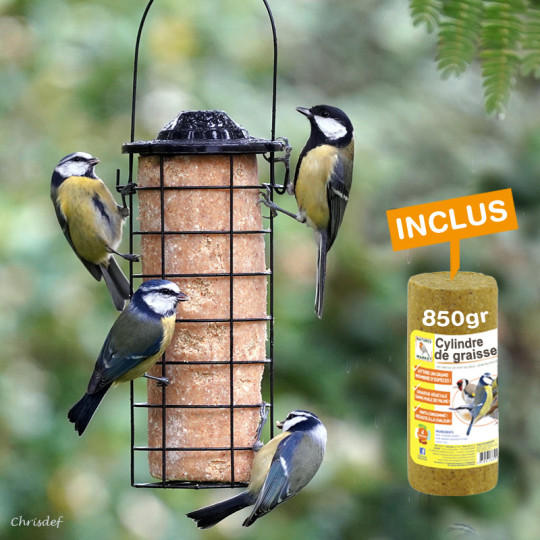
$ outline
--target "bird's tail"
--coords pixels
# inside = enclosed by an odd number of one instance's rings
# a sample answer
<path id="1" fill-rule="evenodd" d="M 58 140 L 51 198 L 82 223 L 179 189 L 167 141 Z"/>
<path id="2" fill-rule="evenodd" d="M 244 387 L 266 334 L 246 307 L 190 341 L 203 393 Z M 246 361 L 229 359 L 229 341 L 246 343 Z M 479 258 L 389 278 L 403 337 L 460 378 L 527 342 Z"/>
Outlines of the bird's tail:
<path id="1" fill-rule="evenodd" d="M 466 434 L 468 437 L 470 433 L 476 417 L 472 416 L 471 420 L 467 430 Z M 472 413 L 470 414 L 472 415 Z"/>
<path id="2" fill-rule="evenodd" d="M 68 417 L 69 421 L 75 424 L 75 429 L 81 437 L 104 396 L 110 387 L 111 385 L 109 384 L 93 394 L 86 393 L 70 410 L 68 413 Z"/>
<path id="3" fill-rule="evenodd" d="M 212 527 L 225 518 L 234 513 L 254 503 L 254 498 L 249 492 L 245 491 L 245 492 L 221 502 L 200 509 L 187 514 L 187 517 L 192 518 L 196 523 L 199 528 L 204 529 Z"/>
<path id="4" fill-rule="evenodd" d="M 114 305 L 118 311 L 122 311 L 126 302 L 130 297 L 130 293 L 131 291 L 129 282 L 116 261 L 113 256 L 110 256 L 107 265 L 104 264 L 100 265 L 104 279 L 111 295 Z"/>
<path id="5" fill-rule="evenodd" d="M 315 306 L 315 312 L 320 319 L 322 316 L 323 310 L 324 290 L 326 274 L 326 264 L 328 248 L 328 237 L 326 231 L 322 231 L 318 236 L 317 272 L 316 283 Z"/>

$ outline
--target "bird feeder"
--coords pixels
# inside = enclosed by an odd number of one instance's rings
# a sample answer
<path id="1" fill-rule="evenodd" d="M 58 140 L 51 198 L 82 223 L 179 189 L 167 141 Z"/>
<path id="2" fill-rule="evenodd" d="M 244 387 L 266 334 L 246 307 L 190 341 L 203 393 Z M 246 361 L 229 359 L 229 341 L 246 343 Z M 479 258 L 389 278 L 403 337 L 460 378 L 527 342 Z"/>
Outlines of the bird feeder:
<path id="1" fill-rule="evenodd" d="M 273 426 L 273 220 L 264 227 L 259 200 L 260 184 L 256 157 L 263 154 L 269 165 L 270 184 L 274 184 L 274 153 L 287 149 L 284 141 L 275 139 L 277 41 L 272 14 L 267 2 L 263 0 L 271 22 L 274 50 L 271 139 L 253 138 L 223 111 L 184 111 L 166 125 L 153 141 L 134 141 L 138 56 L 141 32 L 153 0 L 148 3 L 140 24 L 135 51 L 131 138 L 121 149 L 129 155 L 129 183 L 135 183 L 138 202 L 138 216 L 133 205 L 133 195 L 129 196 L 131 214 L 129 223 L 131 252 L 136 237 L 140 237 L 142 272 L 136 272 L 130 262 L 130 281 L 157 278 L 173 280 L 190 299 L 180 307 L 174 338 L 162 359 L 149 374 L 170 379 L 167 386 L 159 386 L 154 379 L 147 382 L 147 402 L 137 402 L 134 398 L 134 386 L 131 382 L 132 462 L 132 485 L 138 487 L 174 487 L 185 488 L 245 486 L 249 479 L 262 403 L 270 402 L 270 419 Z M 141 408 L 148 412 L 148 445 L 135 444 L 141 437 L 136 432 L 134 418 Z M 141 482 L 135 479 L 135 459 L 141 453 L 148 454 L 149 474 L 157 481 Z M 269 398 L 263 400 L 262 387 L 263 376 L 269 376 Z M 138 155 L 138 173 L 134 181 L 134 158 Z"/>

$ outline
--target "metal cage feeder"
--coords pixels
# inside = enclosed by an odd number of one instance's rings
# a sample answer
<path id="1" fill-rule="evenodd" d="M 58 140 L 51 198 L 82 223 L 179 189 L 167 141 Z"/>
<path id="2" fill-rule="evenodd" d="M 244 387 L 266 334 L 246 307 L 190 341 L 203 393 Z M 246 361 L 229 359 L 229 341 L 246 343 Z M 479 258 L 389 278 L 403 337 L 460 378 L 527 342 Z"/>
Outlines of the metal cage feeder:
<path id="1" fill-rule="evenodd" d="M 270 406 L 270 437 L 274 426 L 273 355 L 274 324 L 273 295 L 273 220 L 264 228 L 258 199 L 261 186 L 258 177 L 256 154 L 263 155 L 269 167 L 270 186 L 275 187 L 275 163 L 286 159 L 275 157 L 275 153 L 288 150 L 286 141 L 275 139 L 277 59 L 277 38 L 274 20 L 267 1 L 263 0 L 271 24 L 273 43 L 273 63 L 271 137 L 267 140 L 254 138 L 222 111 L 184 111 L 167 125 L 153 141 L 135 141 L 135 132 L 138 64 L 141 33 L 154 0 L 150 0 L 139 25 L 135 49 L 130 142 L 123 145 L 122 151 L 129 155 L 128 183 L 133 185 L 138 198 L 139 216 L 135 219 L 133 195 L 128 195 L 130 248 L 133 253 L 135 237 L 141 238 L 142 272 L 136 272 L 130 261 L 130 279 L 133 291 L 134 281 L 155 278 L 168 279 L 177 283 L 191 299 L 180 307 L 174 338 L 168 350 L 150 373 L 169 378 L 172 383 L 161 387 L 151 380 L 147 384 L 147 402 L 136 401 L 133 381 L 131 385 L 131 483 L 134 487 L 185 488 L 244 487 L 248 482 L 260 412 L 265 403 Z M 148 415 L 148 445 L 137 445 L 136 414 L 145 409 Z M 136 461 L 142 453 L 147 455 L 152 482 L 136 480 Z M 133 175 L 135 154 L 139 160 L 136 184 Z M 123 188 L 117 175 L 117 190 Z"/>

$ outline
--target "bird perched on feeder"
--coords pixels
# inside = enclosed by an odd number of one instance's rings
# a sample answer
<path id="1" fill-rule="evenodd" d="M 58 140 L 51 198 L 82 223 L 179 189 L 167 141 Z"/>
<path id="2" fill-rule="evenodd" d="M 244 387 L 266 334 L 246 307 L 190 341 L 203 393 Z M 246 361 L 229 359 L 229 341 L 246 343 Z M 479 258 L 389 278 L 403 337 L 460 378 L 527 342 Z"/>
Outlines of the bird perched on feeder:
<path id="1" fill-rule="evenodd" d="M 473 425 L 475 423 L 489 412 L 493 403 L 493 387 L 492 387 L 494 380 L 489 373 L 485 373 L 480 378 L 475 391 L 474 399 L 470 406 L 471 420 L 467 430 L 467 437 L 470 433 Z"/>
<path id="2" fill-rule="evenodd" d="M 99 281 L 103 277 L 109 290 L 116 309 L 121 311 L 130 295 L 131 286 L 112 255 L 116 254 L 127 260 L 136 261 L 139 257 L 129 254 L 121 254 L 116 250 L 121 241 L 123 224 L 129 213 L 128 207 L 117 205 L 112 194 L 95 172 L 95 167 L 100 160 L 85 152 L 76 152 L 62 158 L 52 173 L 50 193 L 58 220 L 66 238 L 76 254 L 94 278 Z"/>
<path id="3" fill-rule="evenodd" d="M 82 435 L 101 401 L 110 387 L 142 376 L 159 381 L 162 384 L 168 384 L 168 379 L 150 376 L 146 373 L 161 356 L 169 344 L 174 333 L 177 304 L 189 298 L 181 292 L 176 284 L 166 280 L 157 279 L 144 282 L 134 294 L 129 304 L 119 315 L 108 334 L 97 360 L 85 394 L 71 409 L 68 414 L 69 421 L 75 424 L 76 431 Z"/>
<path id="4" fill-rule="evenodd" d="M 271 209 L 274 216 L 280 211 L 311 227 L 314 231 L 318 247 L 316 292 L 315 299 L 315 311 L 318 317 L 322 318 L 327 253 L 333 245 L 342 222 L 351 187 L 354 155 L 354 132 L 352 124 L 347 115 L 339 108 L 327 105 L 318 105 L 311 108 L 298 107 L 296 110 L 308 118 L 311 126 L 310 136 L 299 157 L 293 184 L 288 186 L 289 193 L 294 194 L 298 205 L 298 214 L 291 213 L 281 208 L 271 201 L 268 194 L 264 194 L 261 202 Z"/>
<path id="5" fill-rule="evenodd" d="M 461 379 L 457 382 L 457 386 L 461 394 L 462 398 L 465 404 L 468 405 L 472 404 L 474 400 L 474 396 L 476 388 L 475 384 L 470 383 L 468 379 Z"/>
<path id="6" fill-rule="evenodd" d="M 281 503 L 298 493 L 313 477 L 319 468 L 325 452 L 327 433 L 325 427 L 316 415 L 307 411 L 297 410 L 290 413 L 283 422 L 275 423 L 283 432 L 272 439 L 264 446 L 253 446 L 256 451 L 252 468 L 250 481 L 246 491 L 219 503 L 188 513 L 187 516 L 195 520 L 199 528 L 204 529 L 211 527 L 230 515 L 246 507 L 255 505 L 250 515 L 243 523 L 246 528 Z"/>

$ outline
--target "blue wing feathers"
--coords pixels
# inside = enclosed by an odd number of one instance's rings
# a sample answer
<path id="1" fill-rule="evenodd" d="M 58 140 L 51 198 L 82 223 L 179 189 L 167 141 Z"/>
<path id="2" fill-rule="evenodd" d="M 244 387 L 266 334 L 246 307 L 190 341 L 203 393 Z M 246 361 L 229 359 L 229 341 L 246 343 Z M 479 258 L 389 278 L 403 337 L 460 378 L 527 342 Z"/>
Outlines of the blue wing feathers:
<path id="1" fill-rule="evenodd" d="M 289 481 L 287 468 L 287 464 L 291 464 L 293 460 L 293 456 L 298 445 L 303 437 L 303 433 L 297 432 L 282 440 L 279 444 L 264 484 L 258 499 L 255 505 L 255 510 L 262 514 L 267 512 L 289 497 Z"/>
<path id="2" fill-rule="evenodd" d="M 148 317 L 147 323 L 142 328 L 138 326 L 139 331 L 134 331 L 131 324 L 133 315 L 129 313 L 131 303 L 117 319 L 108 335 L 97 360 L 94 371 L 89 383 L 87 393 L 93 393 L 121 377 L 143 361 L 159 353 L 163 338 L 163 330 L 161 322 Z"/>

